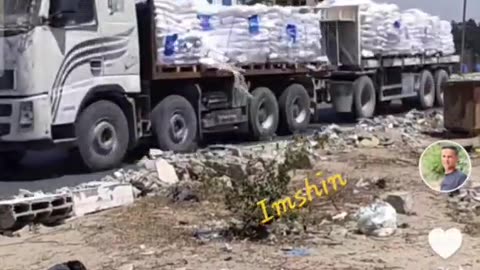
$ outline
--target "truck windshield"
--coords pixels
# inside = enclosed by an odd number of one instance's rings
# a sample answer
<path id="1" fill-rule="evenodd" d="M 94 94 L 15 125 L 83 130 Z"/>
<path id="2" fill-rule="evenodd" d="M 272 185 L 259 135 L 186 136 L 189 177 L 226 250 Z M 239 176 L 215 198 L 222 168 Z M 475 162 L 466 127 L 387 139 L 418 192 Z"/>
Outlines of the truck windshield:
<path id="1" fill-rule="evenodd" d="M 1 28 L 6 29 L 29 28 L 37 23 L 38 16 L 37 16 L 41 0 L 4 0 L 3 8 L 2 13 L 3 21 L 1 21 Z"/>

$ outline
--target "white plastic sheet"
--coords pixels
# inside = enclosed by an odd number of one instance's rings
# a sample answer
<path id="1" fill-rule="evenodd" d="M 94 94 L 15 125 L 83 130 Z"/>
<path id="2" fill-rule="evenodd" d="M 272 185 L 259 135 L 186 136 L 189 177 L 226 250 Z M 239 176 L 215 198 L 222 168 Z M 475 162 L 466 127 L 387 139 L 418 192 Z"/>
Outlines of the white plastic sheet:
<path id="1" fill-rule="evenodd" d="M 381 201 L 377 201 L 367 207 L 362 208 L 358 211 L 356 215 L 357 219 L 357 223 L 359 231 L 365 234 L 380 237 L 385 237 L 394 234 L 397 228 L 397 214 L 395 209 L 391 205 L 386 202 Z"/>

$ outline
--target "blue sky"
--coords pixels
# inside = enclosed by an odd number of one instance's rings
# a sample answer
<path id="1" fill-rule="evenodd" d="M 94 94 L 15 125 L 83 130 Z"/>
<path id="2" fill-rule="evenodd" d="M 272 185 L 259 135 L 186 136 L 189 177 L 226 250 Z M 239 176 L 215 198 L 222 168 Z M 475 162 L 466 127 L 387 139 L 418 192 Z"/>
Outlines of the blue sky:
<path id="1" fill-rule="evenodd" d="M 463 7 L 463 0 L 376 0 L 376 2 L 394 3 L 398 5 L 401 9 L 414 8 L 418 8 L 422 10 L 431 14 L 440 16 L 442 19 L 451 20 L 461 21 L 462 17 Z M 478 22 L 480 19 L 480 0 L 468 0 L 467 5 L 467 18 L 474 18 Z"/>

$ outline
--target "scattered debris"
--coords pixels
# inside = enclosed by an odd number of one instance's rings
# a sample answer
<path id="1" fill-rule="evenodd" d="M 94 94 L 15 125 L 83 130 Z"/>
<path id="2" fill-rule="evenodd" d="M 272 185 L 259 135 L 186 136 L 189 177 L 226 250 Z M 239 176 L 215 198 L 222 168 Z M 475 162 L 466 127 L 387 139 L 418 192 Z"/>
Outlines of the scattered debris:
<path id="1" fill-rule="evenodd" d="M 411 214 L 413 211 L 413 199 L 410 193 L 408 192 L 392 192 L 394 193 L 389 193 L 385 195 L 385 202 L 389 203 L 396 211 L 397 213 L 402 214 Z"/>
<path id="2" fill-rule="evenodd" d="M 205 242 L 217 240 L 223 240 L 225 239 L 224 234 L 225 236 L 225 232 L 221 229 L 201 229 L 203 230 L 198 230 L 194 233 L 194 237 L 203 242 Z"/>
<path id="3" fill-rule="evenodd" d="M 479 184 L 474 186 L 471 186 L 460 189 L 460 193 L 455 196 L 449 197 L 448 202 L 448 207 L 453 210 L 451 215 L 454 220 L 458 222 L 463 222 L 469 224 L 476 222 L 478 223 L 480 229 L 480 188 Z"/>
<path id="4" fill-rule="evenodd" d="M 135 268 L 133 264 L 127 264 L 122 266 L 117 270 L 134 270 Z"/>
<path id="5" fill-rule="evenodd" d="M 223 269 L 225 262 L 235 263 L 238 269 L 269 268 L 295 268 L 288 264 L 317 260 L 321 255 L 327 269 L 401 269 L 397 254 L 381 258 L 366 250 L 386 248 L 373 241 L 363 241 L 368 237 L 389 237 L 388 248 L 395 250 L 404 242 L 417 243 L 423 232 L 417 232 L 418 228 L 426 227 L 426 223 L 418 224 L 416 217 L 396 215 L 413 213 L 413 198 L 409 191 L 384 193 L 399 188 L 403 189 L 411 186 L 397 180 L 405 169 L 408 181 L 413 179 L 412 166 L 418 172 L 417 163 L 395 156 L 404 148 L 411 155 L 419 142 L 423 142 L 424 133 L 442 129 L 443 116 L 435 111 L 419 112 L 414 110 L 403 116 L 382 116 L 371 119 L 363 119 L 354 127 L 324 126 L 310 136 L 296 136 L 292 139 L 245 146 L 215 145 L 192 154 L 182 154 L 153 150 L 133 169 L 118 171 L 99 181 L 57 191 L 71 197 L 72 214 L 79 216 L 114 207 L 131 204 L 138 197 L 146 196 L 132 207 L 118 209 L 101 216 L 91 216 L 72 221 L 70 232 L 86 231 L 96 237 L 87 237 L 89 249 L 93 247 L 100 251 L 111 246 L 107 257 L 90 264 L 97 269 L 133 270 L 139 267 L 143 269 L 185 269 L 208 268 Z M 264 198 L 272 199 L 286 194 L 287 186 L 292 187 L 319 167 L 329 170 L 341 170 L 350 176 L 351 188 L 337 194 L 334 200 L 319 200 L 268 224 L 259 226 L 257 201 Z M 480 232 L 480 190 L 468 187 L 456 196 L 435 199 L 448 199 L 456 217 L 465 219 L 465 232 Z M 49 234 L 35 243 L 63 250 L 53 252 L 71 255 L 77 248 L 82 249 L 81 240 L 68 238 L 68 243 L 52 238 L 58 235 Z M 241 241 L 243 233 L 255 228 L 263 241 Z M 422 198 L 422 203 L 414 206 L 420 216 L 426 216 L 420 209 L 438 204 L 433 198 Z M 0 226 L 12 227 L 12 218 L 2 219 L 2 214 L 11 210 L 0 203 Z M 299 247 L 305 242 L 326 247 L 321 254 Z M 278 262 L 278 244 L 293 246 L 280 251 L 287 256 L 293 256 L 286 263 Z M 40 192 L 35 193 L 22 191 L 17 201 L 45 195 Z M 44 232 L 31 223 L 31 232 L 38 235 Z M 438 221 L 443 211 L 431 219 L 425 218 L 429 222 Z M 392 167 L 392 174 L 402 171 L 399 177 L 389 175 Z M 407 229 L 401 234 L 394 234 L 400 228 Z M 397 151 L 384 151 L 387 147 Z M 285 200 L 285 210 L 290 206 Z M 368 206 L 359 209 L 359 204 Z M 82 250 L 82 254 L 93 254 Z M 371 201 L 380 197 L 384 200 Z M 403 222 L 397 225 L 397 218 Z"/>
<path id="6" fill-rule="evenodd" d="M 380 144 L 380 140 L 376 137 L 372 135 L 364 137 L 359 137 L 359 145 L 360 147 L 371 148 L 378 147 Z"/>
<path id="7" fill-rule="evenodd" d="M 341 221 L 345 219 L 348 215 L 348 213 L 347 212 L 343 212 L 339 214 L 332 217 L 332 220 L 335 221 Z"/>
<path id="8" fill-rule="evenodd" d="M 381 237 L 385 237 L 390 236 L 394 234 L 397 228 L 397 214 L 395 209 L 388 203 L 378 200 L 372 204 L 367 207 L 362 208 L 356 213 L 357 221 L 358 228 L 361 233 L 371 236 Z"/>
<path id="9" fill-rule="evenodd" d="M 285 252 L 287 256 L 298 257 L 303 257 L 310 256 L 310 252 L 308 250 L 304 249 L 292 249 L 285 251 Z"/>
<path id="10" fill-rule="evenodd" d="M 70 261 L 63 263 L 55 265 L 52 267 L 47 270 L 87 270 L 86 266 L 81 262 L 77 260 L 72 260 L 74 261 Z"/>
<path id="11" fill-rule="evenodd" d="M 172 185 L 178 183 L 179 180 L 174 167 L 167 162 L 166 160 L 160 158 L 155 161 L 156 170 L 160 181 L 165 183 L 168 185 Z"/>
<path id="12" fill-rule="evenodd" d="M 90 183 L 86 183 L 71 189 L 73 200 L 73 207 L 75 216 L 78 217 L 104 210 L 127 205 L 134 203 L 134 193 L 132 185 L 115 182 L 92 182 Z"/>
<path id="13" fill-rule="evenodd" d="M 400 129 L 403 133 L 419 135 L 424 132 L 440 131 L 444 131 L 443 124 L 444 119 L 441 110 L 432 110 L 427 112 L 423 112 L 416 110 L 412 110 L 404 116 L 395 116 L 391 115 L 383 116 L 378 116 L 373 119 L 361 119 L 356 127 L 359 127 L 370 132 L 380 131 L 384 131 L 387 129 Z"/>

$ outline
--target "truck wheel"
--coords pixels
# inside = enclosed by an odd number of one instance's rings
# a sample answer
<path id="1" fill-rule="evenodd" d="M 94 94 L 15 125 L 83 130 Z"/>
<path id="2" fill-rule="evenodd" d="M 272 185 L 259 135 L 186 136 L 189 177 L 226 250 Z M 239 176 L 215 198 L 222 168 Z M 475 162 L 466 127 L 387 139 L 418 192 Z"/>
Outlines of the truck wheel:
<path id="1" fill-rule="evenodd" d="M 303 85 L 299 84 L 292 84 L 284 90 L 282 94 L 279 99 L 280 119 L 280 128 L 282 132 L 288 133 L 292 133 L 304 131 L 308 126 L 310 122 L 311 117 L 310 104 L 310 98 L 307 91 Z"/>
<path id="2" fill-rule="evenodd" d="M 194 151 L 197 146 L 198 124 L 196 112 L 191 103 L 183 97 L 178 95 L 171 95 L 162 100 L 154 109 L 151 116 L 154 130 L 158 145 L 161 150 L 179 152 L 181 153 Z"/>
<path id="3" fill-rule="evenodd" d="M 420 85 L 418 95 L 418 99 L 421 109 L 427 109 L 433 107 L 435 100 L 435 82 L 433 76 L 431 72 L 427 70 L 423 70 L 420 75 Z"/>
<path id="4" fill-rule="evenodd" d="M 443 91 L 442 84 L 448 81 L 449 80 L 449 76 L 447 72 L 445 70 L 441 69 L 436 71 L 434 76 L 435 82 L 435 89 L 436 103 L 439 107 L 443 107 L 444 103 L 443 96 Z"/>
<path id="5" fill-rule="evenodd" d="M 102 100 L 89 105 L 86 109 L 81 112 L 76 124 L 76 129 L 77 141 L 79 153 L 85 165 L 92 171 L 97 171 L 111 169 L 120 165 L 127 151 L 129 140 L 129 134 L 128 123 L 125 115 L 121 108 L 113 102 Z"/>
<path id="6" fill-rule="evenodd" d="M 14 167 L 19 165 L 25 156 L 26 155 L 26 151 L 9 151 L 7 152 L 0 152 L 1 156 L 0 159 L 0 163 L 9 167 Z"/>
<path id="7" fill-rule="evenodd" d="M 279 109 L 276 97 L 271 90 L 265 87 L 257 87 L 252 93 L 253 97 L 249 105 L 249 119 L 251 134 L 254 140 L 260 140 L 267 139 L 275 135 L 279 122 Z"/>
<path id="8" fill-rule="evenodd" d="M 373 116 L 375 111 L 376 103 L 376 94 L 374 85 L 371 79 L 367 76 L 362 76 L 354 81 L 353 85 L 354 105 L 354 110 L 356 118 L 369 118 Z"/>

